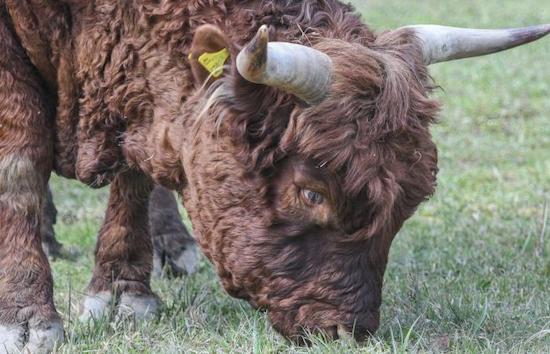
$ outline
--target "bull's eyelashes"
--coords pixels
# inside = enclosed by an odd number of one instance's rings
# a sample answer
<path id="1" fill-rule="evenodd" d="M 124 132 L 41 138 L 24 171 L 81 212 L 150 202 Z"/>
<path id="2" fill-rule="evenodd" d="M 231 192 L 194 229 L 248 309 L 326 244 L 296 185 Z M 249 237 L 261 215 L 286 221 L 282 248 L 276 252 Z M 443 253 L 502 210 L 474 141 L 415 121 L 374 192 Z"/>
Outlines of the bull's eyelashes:
<path id="1" fill-rule="evenodd" d="M 278 211 L 278 217 L 287 222 L 300 224 L 310 226 L 337 227 L 337 219 L 329 185 L 329 178 L 319 171 L 315 169 L 313 164 L 298 158 L 290 158 L 280 163 L 279 174 L 273 177 L 273 192 L 271 195 Z"/>
<path id="2" fill-rule="evenodd" d="M 332 206 L 325 193 L 315 188 L 301 187 L 303 188 L 298 188 L 298 199 L 301 201 L 300 206 L 309 221 L 315 224 L 328 226 L 334 224 L 335 218 Z"/>

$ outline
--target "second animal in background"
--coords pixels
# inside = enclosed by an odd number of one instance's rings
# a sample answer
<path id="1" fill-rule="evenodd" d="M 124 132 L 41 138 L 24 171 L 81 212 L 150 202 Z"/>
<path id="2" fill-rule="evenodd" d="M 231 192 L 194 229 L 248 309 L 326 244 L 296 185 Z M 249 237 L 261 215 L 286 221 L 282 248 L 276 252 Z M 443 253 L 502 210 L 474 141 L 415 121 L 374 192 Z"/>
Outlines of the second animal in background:
<path id="1" fill-rule="evenodd" d="M 161 186 L 156 186 L 151 195 L 149 207 L 149 223 L 154 249 L 153 274 L 158 277 L 167 276 L 173 276 L 177 277 L 194 273 L 198 264 L 198 257 L 196 244 L 194 239 L 182 221 L 182 219 L 174 193 Z M 71 257 L 70 247 L 66 247 L 57 240 L 54 229 L 57 219 L 57 210 L 53 198 L 51 188 L 48 188 L 47 195 L 42 210 L 42 220 L 41 229 L 43 249 L 48 256 L 54 259 L 59 257 L 64 258 Z"/>

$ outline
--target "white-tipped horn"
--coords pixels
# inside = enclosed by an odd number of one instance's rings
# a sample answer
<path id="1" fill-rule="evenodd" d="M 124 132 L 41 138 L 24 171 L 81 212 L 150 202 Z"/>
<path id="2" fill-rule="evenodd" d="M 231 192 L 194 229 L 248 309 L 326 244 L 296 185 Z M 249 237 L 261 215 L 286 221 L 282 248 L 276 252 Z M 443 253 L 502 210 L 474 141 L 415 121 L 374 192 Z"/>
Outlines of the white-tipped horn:
<path id="1" fill-rule="evenodd" d="M 278 88 L 294 95 L 311 105 L 315 105 L 324 99 L 329 90 L 332 73 L 332 61 L 327 55 L 315 49 L 301 45 L 283 42 L 269 42 L 268 28 L 264 25 L 259 30 L 255 37 L 241 51 L 237 57 L 236 63 L 238 72 L 248 81 Z"/>
<path id="2" fill-rule="evenodd" d="M 474 29 L 460 28 L 432 25 L 420 25 L 403 27 L 413 30 L 422 42 L 424 61 L 426 65 L 445 61 L 485 55 L 501 51 L 534 41 L 550 33 L 550 24 L 513 29 L 490 30 L 486 29 Z"/>

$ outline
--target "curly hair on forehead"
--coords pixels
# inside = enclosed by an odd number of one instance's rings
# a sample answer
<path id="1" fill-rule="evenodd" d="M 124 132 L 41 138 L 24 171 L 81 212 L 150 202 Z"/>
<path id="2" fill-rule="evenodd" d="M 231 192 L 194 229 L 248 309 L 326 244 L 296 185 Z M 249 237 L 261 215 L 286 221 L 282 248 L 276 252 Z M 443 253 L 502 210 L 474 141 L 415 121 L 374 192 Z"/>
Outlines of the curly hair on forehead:
<path id="1" fill-rule="evenodd" d="M 138 4 L 142 15 L 140 20 L 145 26 L 150 28 L 153 37 L 159 41 L 168 44 L 173 50 L 181 51 L 192 38 L 192 29 L 206 23 L 214 24 L 231 29 L 238 29 L 232 34 L 233 39 L 240 43 L 244 43 L 250 40 L 259 27 L 264 24 L 280 29 L 278 40 L 289 41 L 305 44 L 311 44 L 310 40 L 321 37 L 321 31 L 323 37 L 338 38 L 346 40 L 354 40 L 363 42 L 372 41 L 373 37 L 367 26 L 361 23 L 360 16 L 354 12 L 353 6 L 342 3 L 336 0 L 307 0 L 303 1 L 293 0 L 245 0 L 241 1 L 227 0 L 214 1 L 210 0 L 198 0 L 186 1 L 184 5 L 178 1 L 170 1 L 140 0 Z M 230 21 L 228 14 L 232 14 Z"/>
<path id="2" fill-rule="evenodd" d="M 334 63 L 334 78 L 331 92 L 324 102 L 309 108 L 294 97 L 269 87 L 253 84 L 243 79 L 236 73 L 224 80 L 232 90 L 232 97 L 223 101 L 224 119 L 243 162 L 250 171 L 261 170 L 267 174 L 277 162 L 291 155 L 297 155 L 329 170 L 338 180 L 342 194 L 338 204 L 340 219 L 345 221 L 345 229 L 351 233 L 368 224 L 367 236 L 372 236 L 386 226 L 391 226 L 391 218 L 402 220 L 412 213 L 418 204 L 434 192 L 437 167 L 436 151 L 429 132 L 429 125 L 435 122 L 439 109 L 439 103 L 427 97 L 434 87 L 422 61 L 421 52 L 407 30 L 382 33 L 371 45 L 367 46 L 332 39 L 318 42 L 314 47 L 329 55 Z"/>

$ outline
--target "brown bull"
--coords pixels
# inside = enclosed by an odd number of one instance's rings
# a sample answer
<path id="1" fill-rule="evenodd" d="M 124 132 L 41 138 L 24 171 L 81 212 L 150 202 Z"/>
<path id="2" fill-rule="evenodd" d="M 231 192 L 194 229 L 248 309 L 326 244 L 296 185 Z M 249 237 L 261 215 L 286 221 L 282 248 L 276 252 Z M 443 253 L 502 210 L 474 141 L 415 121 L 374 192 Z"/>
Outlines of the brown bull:
<path id="1" fill-rule="evenodd" d="M 148 199 L 153 181 L 181 192 L 202 249 L 214 265 L 227 292 L 267 311 L 274 328 L 297 341 L 306 329 L 323 332 L 333 337 L 351 332 L 359 339 L 378 328 L 382 281 L 392 238 L 419 204 L 434 192 L 437 169 L 436 149 L 428 128 L 436 120 L 439 104 L 428 96 L 433 86 L 426 66 L 435 62 L 491 53 L 534 40 L 550 32 L 550 26 L 498 31 L 465 30 L 433 26 L 410 27 L 375 35 L 348 6 L 334 0 L 168 1 L 146 0 L 119 2 L 113 0 L 81 1 L 0 0 L 0 97 L 0 342 L 9 350 L 48 351 L 62 336 L 61 320 L 53 305 L 52 280 L 47 260 L 40 247 L 39 218 L 41 201 L 51 169 L 94 186 L 112 184 L 107 216 L 99 234 L 94 272 L 82 308 L 82 319 L 106 315 L 113 300 L 119 309 L 147 318 L 159 304 L 149 285 L 153 252 L 146 219 Z M 229 65 L 223 77 L 212 84 L 224 62 Z"/>

